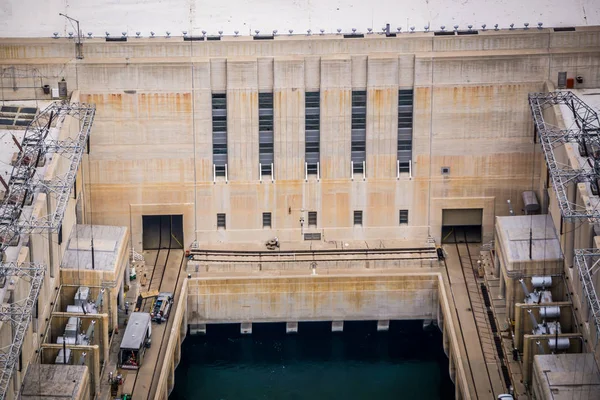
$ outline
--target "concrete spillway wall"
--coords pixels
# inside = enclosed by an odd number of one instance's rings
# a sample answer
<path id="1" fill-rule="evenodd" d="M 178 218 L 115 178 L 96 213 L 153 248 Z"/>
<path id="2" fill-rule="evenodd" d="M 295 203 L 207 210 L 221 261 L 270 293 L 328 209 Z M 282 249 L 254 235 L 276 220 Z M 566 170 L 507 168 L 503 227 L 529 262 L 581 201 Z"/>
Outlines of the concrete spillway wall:
<path id="1" fill-rule="evenodd" d="M 241 323 L 241 328 L 251 330 L 251 322 L 291 322 L 290 326 L 299 321 L 380 320 L 385 327 L 385 321 L 392 319 L 434 319 L 442 331 L 444 351 L 449 357 L 449 373 L 456 386 L 456 399 L 469 399 L 474 397 L 472 392 L 473 384 L 465 354 L 465 346 L 454 328 L 455 314 L 447 298 L 445 282 L 440 272 L 421 272 L 413 270 L 405 272 L 380 271 L 369 275 L 359 273 L 328 275 L 302 275 L 298 272 L 285 276 L 262 276 L 229 278 L 216 276 L 184 280 L 173 321 L 165 358 L 160 375 L 155 400 L 166 400 L 174 385 L 174 372 L 181 358 L 181 346 L 188 325 L 192 328 L 211 323 Z M 339 328 L 334 322 L 332 329 Z"/>
<path id="2" fill-rule="evenodd" d="M 408 274 L 379 276 L 346 276 L 342 275 L 330 276 L 254 277 L 228 279 L 220 278 L 194 279 L 190 281 L 188 297 L 188 308 L 189 324 L 192 329 L 199 324 L 224 323 L 334 320 L 413 319 L 436 319 L 439 305 L 436 275 Z"/>

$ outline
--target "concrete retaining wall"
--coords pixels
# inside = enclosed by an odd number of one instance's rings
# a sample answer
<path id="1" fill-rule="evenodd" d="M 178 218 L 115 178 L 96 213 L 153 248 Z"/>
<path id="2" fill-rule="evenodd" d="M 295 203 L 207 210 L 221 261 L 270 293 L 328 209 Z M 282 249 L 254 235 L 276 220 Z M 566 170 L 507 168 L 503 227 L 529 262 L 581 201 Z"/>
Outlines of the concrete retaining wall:
<path id="1" fill-rule="evenodd" d="M 191 279 L 189 284 L 188 305 L 190 325 L 217 323 L 301 321 L 336 320 L 371 320 L 436 319 L 439 302 L 436 275 L 400 274 L 380 276 L 313 276 Z"/>

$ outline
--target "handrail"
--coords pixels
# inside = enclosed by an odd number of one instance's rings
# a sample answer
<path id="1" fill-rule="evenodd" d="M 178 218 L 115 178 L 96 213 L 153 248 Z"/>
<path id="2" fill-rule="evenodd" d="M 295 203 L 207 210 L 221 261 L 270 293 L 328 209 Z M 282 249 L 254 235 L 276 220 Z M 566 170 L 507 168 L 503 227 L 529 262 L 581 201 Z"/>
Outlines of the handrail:
<path id="1" fill-rule="evenodd" d="M 436 252 L 435 247 L 420 247 L 416 248 L 382 248 L 360 249 L 326 249 L 304 250 L 279 250 L 275 251 L 253 250 L 229 250 L 207 249 L 190 249 L 190 255 L 224 254 L 239 255 L 266 255 L 277 254 L 282 255 L 305 254 L 384 254 L 403 253 L 426 252 Z"/>
<path id="2" fill-rule="evenodd" d="M 182 284 L 175 314 L 173 317 L 173 323 L 169 334 L 169 338 L 165 352 L 165 361 L 162 366 L 155 394 L 154 399 L 157 400 L 167 400 L 172 388 L 168 388 L 168 377 L 170 373 L 171 363 L 171 356 L 173 356 L 173 363 L 174 361 L 175 347 L 177 344 L 180 333 L 180 327 L 183 321 L 183 316 L 187 311 L 184 306 L 187 302 L 188 286 L 188 278 L 185 278 Z M 167 392 L 167 398 L 162 397 Z"/>

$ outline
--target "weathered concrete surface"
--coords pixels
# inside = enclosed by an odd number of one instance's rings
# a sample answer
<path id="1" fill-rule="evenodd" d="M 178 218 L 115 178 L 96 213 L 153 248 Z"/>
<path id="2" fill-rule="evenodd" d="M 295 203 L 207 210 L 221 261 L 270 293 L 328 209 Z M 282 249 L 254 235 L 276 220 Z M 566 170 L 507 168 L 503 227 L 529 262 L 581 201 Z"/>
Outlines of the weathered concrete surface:
<path id="1" fill-rule="evenodd" d="M 391 23 L 393 32 L 398 25 L 408 32 L 410 25 L 421 31 L 426 24 L 437 30 L 441 24 L 451 29 L 452 24 L 460 24 L 462 29 L 466 29 L 467 24 L 473 24 L 476 29 L 485 22 L 491 27 L 493 23 L 498 23 L 505 29 L 512 23 L 521 28 L 524 21 L 530 21 L 533 28 L 539 19 L 549 26 L 600 24 L 600 16 L 594 0 L 585 0 L 575 3 L 565 3 L 558 0 L 533 0 L 526 3 L 516 0 L 507 0 L 500 6 L 493 0 L 463 3 L 447 0 L 430 0 L 425 2 L 378 0 L 362 3 L 347 1 L 328 3 L 304 1 L 275 4 L 269 1 L 254 2 L 250 4 L 243 0 L 234 0 L 210 8 L 210 13 L 202 12 L 208 7 L 206 2 L 196 0 L 190 1 L 174 0 L 167 3 L 142 0 L 121 1 L 117 3 L 106 0 L 101 0 L 92 4 L 54 0 L 44 2 L 7 0 L 0 9 L 0 15 L 5 22 L 0 30 L 0 36 L 50 36 L 55 30 L 65 34 L 76 30 L 58 12 L 65 13 L 80 20 L 84 32 L 92 31 L 101 36 L 107 30 L 114 35 L 120 35 L 122 31 L 129 31 L 129 35 L 141 30 L 146 35 L 153 30 L 160 36 L 169 30 L 179 36 L 183 30 L 199 36 L 204 29 L 215 35 L 220 29 L 231 35 L 237 29 L 244 35 L 253 34 L 256 28 L 267 34 L 276 29 L 285 35 L 290 28 L 303 35 L 310 28 L 316 33 L 320 27 L 334 33 L 336 28 L 343 28 L 346 33 L 353 27 L 365 32 L 367 27 L 373 28 L 377 33 L 386 22 Z"/>
<path id="2" fill-rule="evenodd" d="M 591 27 L 574 32 L 554 32 L 550 30 L 488 31 L 469 36 L 437 37 L 425 32 L 386 39 L 376 34 L 352 41 L 335 36 L 278 37 L 273 41 L 253 41 L 246 38 L 227 38 L 220 42 L 183 42 L 181 38 L 131 39 L 125 43 L 107 43 L 100 39 L 85 40 L 83 61 L 72 60 L 74 46 L 65 39 L 4 40 L 0 46 L 1 64 L 21 68 L 15 79 L 19 90 L 5 92 L 6 96 L 32 95 L 31 76 L 41 75 L 43 83 L 53 84 L 64 75 L 71 88 L 78 87 L 98 108 L 91 143 L 90 166 L 84 172 L 90 178 L 92 207 L 95 223 L 120 224 L 130 220 L 133 247 L 141 248 L 141 216 L 164 213 L 184 215 L 185 246 L 197 239 L 202 243 L 261 242 L 276 236 L 286 243 L 301 238 L 300 218 L 310 211 L 318 212 L 318 224 L 312 231 L 321 232 L 325 240 L 375 240 L 384 237 L 425 240 L 428 234 L 439 240 L 442 208 L 467 206 L 484 208 L 483 236 L 486 241 L 493 237 L 493 215 L 507 215 L 506 199 L 510 199 L 519 210 L 522 191 L 531 189 L 531 171 L 541 177 L 541 170 L 533 167 L 532 127 L 526 99 L 529 92 L 543 90 L 546 80 L 556 82 L 558 71 L 565 70 L 570 77 L 585 74 L 583 87 L 599 86 L 600 78 L 594 73 L 600 64 L 600 31 Z M 321 90 L 321 180 L 304 180 L 304 90 Z M 369 95 L 367 111 L 367 178 L 350 180 L 350 92 L 367 89 Z M 258 131 L 256 98 L 259 91 L 274 91 L 275 182 L 258 180 Z M 396 179 L 395 147 L 397 140 L 397 89 L 415 88 L 412 179 L 406 172 Z M 222 178 L 213 183 L 210 92 L 227 92 L 228 118 L 228 183 Z M 227 229 L 216 230 L 216 213 L 227 214 Z M 272 229 L 262 229 L 262 212 L 272 212 Z M 398 215 L 400 209 L 409 210 L 409 224 L 399 225 Z M 363 226 L 353 225 L 353 210 L 363 210 Z M 450 175 L 441 175 L 441 167 L 450 167 Z"/>
<path id="3" fill-rule="evenodd" d="M 33 364 L 27 371 L 23 384 L 22 394 L 20 398 L 24 400 L 55 399 L 60 398 L 74 400 L 86 400 L 91 398 L 89 372 L 87 366 L 59 365 L 41 365 Z"/>
<path id="4" fill-rule="evenodd" d="M 342 322 L 348 320 L 430 319 L 437 322 L 444 335 L 444 349 L 450 360 L 449 374 L 456 385 L 456 397 L 464 399 L 477 398 L 470 368 L 465 355 L 466 345 L 457 322 L 455 307 L 448 296 L 449 285 L 442 269 L 405 269 L 375 270 L 332 271 L 326 276 L 313 275 L 309 272 L 289 271 L 250 273 L 236 273 L 235 277 L 212 273 L 206 274 L 202 278 L 186 279 L 181 290 L 188 296 L 178 307 L 167 351 L 168 363 L 163 364 L 155 400 L 165 400 L 173 385 L 173 370 L 180 356 L 176 351 L 182 339 L 178 324 L 189 324 L 192 330 L 200 321 L 206 323 L 257 322 L 319 320 Z"/>
<path id="5" fill-rule="evenodd" d="M 533 363 L 533 376 L 532 391 L 536 398 L 542 400 L 593 399 L 600 398 L 600 372 L 592 354 L 559 354 L 557 355 L 535 355 Z"/>
<path id="6" fill-rule="evenodd" d="M 437 275 L 423 275 L 416 273 L 391 274 L 369 276 L 335 275 L 315 275 L 288 277 L 253 277 L 209 278 L 193 279 L 189 281 L 188 305 L 189 324 L 253 322 L 306 321 L 331 320 L 431 319 L 438 317 Z"/>

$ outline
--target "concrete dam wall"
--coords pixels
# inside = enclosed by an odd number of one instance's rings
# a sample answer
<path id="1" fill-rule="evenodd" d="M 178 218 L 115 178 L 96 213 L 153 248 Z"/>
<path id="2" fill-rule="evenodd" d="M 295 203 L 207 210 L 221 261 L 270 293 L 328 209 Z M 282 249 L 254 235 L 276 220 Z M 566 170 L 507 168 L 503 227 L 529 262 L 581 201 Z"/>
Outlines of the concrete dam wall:
<path id="1" fill-rule="evenodd" d="M 346 275 L 342 274 L 334 276 L 321 275 L 224 278 L 218 277 L 189 280 L 188 309 L 188 321 L 191 331 L 206 324 L 221 323 L 324 321 L 365 320 L 437 319 L 439 307 L 438 288 L 438 274 L 421 273 L 411 273 L 383 274 L 374 276 Z"/>

